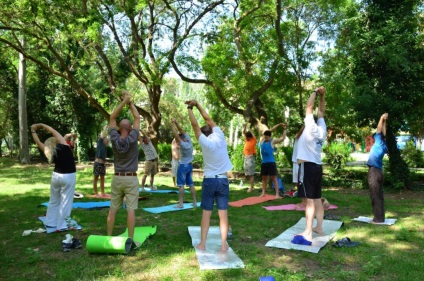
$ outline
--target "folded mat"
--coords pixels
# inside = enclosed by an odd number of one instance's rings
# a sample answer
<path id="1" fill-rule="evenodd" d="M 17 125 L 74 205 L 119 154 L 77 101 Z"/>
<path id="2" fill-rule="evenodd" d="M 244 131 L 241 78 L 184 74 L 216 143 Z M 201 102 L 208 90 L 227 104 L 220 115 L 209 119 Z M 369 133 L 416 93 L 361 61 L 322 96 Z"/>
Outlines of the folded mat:
<path id="1" fill-rule="evenodd" d="M 342 221 L 327 220 L 323 220 L 323 224 L 324 236 L 318 236 L 315 232 L 313 235 L 312 245 L 302 245 L 290 243 L 294 236 L 303 232 L 306 225 L 306 221 L 304 217 L 303 217 L 293 226 L 286 230 L 281 234 L 277 237 L 267 242 L 265 246 L 269 247 L 273 247 L 287 249 L 292 249 L 305 251 L 313 253 L 318 253 L 321 248 L 335 236 L 337 231 L 343 223 Z M 316 224 L 316 220 L 314 220 L 314 227 Z"/>
<path id="2" fill-rule="evenodd" d="M 164 189 L 166 190 L 158 189 L 152 190 L 149 188 L 145 187 L 144 190 L 144 192 L 151 193 L 177 193 L 177 194 L 179 193 L 179 189 Z M 184 190 L 184 193 L 189 193 L 189 191 L 188 190 Z M 142 188 L 139 188 L 139 192 L 142 192 Z"/>
<path id="3" fill-rule="evenodd" d="M 136 242 L 143 244 L 146 239 L 150 236 L 156 233 L 156 226 L 145 226 L 143 227 L 135 227 L 134 232 L 134 240 L 128 237 L 128 228 L 125 232 L 118 236 L 113 236 L 91 235 L 88 238 L 86 244 L 86 248 L 89 253 L 105 253 L 128 254 L 132 248 L 136 247 L 135 241 Z"/>
<path id="4" fill-rule="evenodd" d="M 199 226 L 188 226 L 188 231 L 192 239 L 192 244 L 195 249 L 201 270 L 212 269 L 242 268 L 246 267 L 243 262 L 234 252 L 231 247 L 226 251 L 221 251 L 221 240 L 220 231 L 218 226 L 210 226 L 208 234 L 206 244 L 206 250 L 200 250 L 196 248 L 196 245 L 200 243 L 201 230 Z"/>
<path id="5" fill-rule="evenodd" d="M 157 214 L 167 212 L 179 211 L 184 210 L 190 209 L 194 208 L 192 204 L 193 203 L 184 203 L 183 206 L 183 208 L 176 208 L 174 207 L 178 205 L 176 204 L 175 204 L 164 206 L 157 207 L 141 208 L 144 210 L 148 212 Z M 200 205 L 200 202 L 197 202 L 197 207 L 201 206 Z"/>
<path id="6" fill-rule="evenodd" d="M 369 223 L 379 225 L 393 225 L 396 221 L 398 219 L 390 218 L 386 218 L 384 222 L 380 223 L 374 223 L 372 222 L 373 218 L 369 217 L 360 216 L 352 220 L 362 222 Z"/>
<path id="7" fill-rule="evenodd" d="M 56 227 L 52 227 L 48 226 L 45 225 L 46 217 L 44 216 L 38 217 L 38 219 L 42 222 L 46 230 L 46 233 L 49 234 L 54 232 L 58 232 L 72 230 L 80 230 L 83 228 L 79 225 L 78 225 L 76 221 L 72 219 L 69 222 L 69 227 L 64 229 L 56 230 Z"/>
<path id="8" fill-rule="evenodd" d="M 72 207 L 74 209 L 76 208 L 91 209 L 110 208 L 110 201 L 100 201 L 98 202 L 73 202 Z M 39 204 L 46 207 L 48 207 L 48 202 L 46 202 L 44 203 Z"/>
<path id="9" fill-rule="evenodd" d="M 286 205 L 272 206 L 261 206 L 267 210 L 271 211 L 282 210 L 291 210 L 304 211 L 305 209 L 305 207 L 297 207 L 296 204 L 284 204 Z M 330 205 L 327 210 L 336 209 L 339 207 L 335 205 Z"/>
<path id="10" fill-rule="evenodd" d="M 243 199 L 237 201 L 229 202 L 229 205 L 233 207 L 240 207 L 249 205 L 253 205 L 262 203 L 268 201 L 276 200 L 277 199 L 282 199 L 280 198 L 275 198 L 275 195 L 268 195 L 268 194 L 263 197 L 256 196 Z"/>

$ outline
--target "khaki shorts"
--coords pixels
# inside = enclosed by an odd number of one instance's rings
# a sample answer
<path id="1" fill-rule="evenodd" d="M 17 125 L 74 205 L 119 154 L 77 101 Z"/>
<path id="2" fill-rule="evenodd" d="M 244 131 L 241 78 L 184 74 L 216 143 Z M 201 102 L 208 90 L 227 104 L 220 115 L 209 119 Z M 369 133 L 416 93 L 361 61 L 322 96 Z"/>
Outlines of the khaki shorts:
<path id="1" fill-rule="evenodd" d="M 145 161 L 144 170 L 144 174 L 147 175 L 153 175 L 157 174 L 158 170 L 158 160 L 152 161 L 147 160 Z"/>
<path id="2" fill-rule="evenodd" d="M 244 172 L 246 176 L 251 176 L 255 174 L 255 155 L 247 155 L 249 156 L 245 156 L 244 161 Z"/>
<path id="3" fill-rule="evenodd" d="M 124 196 L 126 201 L 126 208 L 129 209 L 134 209 L 132 210 L 138 209 L 139 185 L 139 181 L 137 176 L 113 176 L 111 186 L 111 209 L 118 209 L 122 208 Z"/>

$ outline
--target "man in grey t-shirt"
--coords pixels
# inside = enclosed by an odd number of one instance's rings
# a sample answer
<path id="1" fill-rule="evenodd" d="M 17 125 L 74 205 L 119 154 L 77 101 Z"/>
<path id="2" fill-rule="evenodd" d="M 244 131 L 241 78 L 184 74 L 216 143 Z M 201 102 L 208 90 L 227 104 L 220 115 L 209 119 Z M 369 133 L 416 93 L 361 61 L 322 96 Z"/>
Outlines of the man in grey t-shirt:
<path id="1" fill-rule="evenodd" d="M 196 196 L 196 191 L 192 177 L 193 168 L 192 163 L 193 159 L 193 144 L 191 139 L 189 135 L 183 129 L 175 118 L 172 118 L 172 123 L 171 128 L 175 138 L 176 142 L 179 143 L 180 149 L 180 164 L 178 168 L 177 177 L 177 185 L 179 189 L 179 204 L 174 207 L 177 208 L 183 208 L 184 196 L 184 187 L 185 185 L 189 187 L 192 195 L 193 201 L 192 203 L 193 207 L 197 207 Z"/>
<path id="2" fill-rule="evenodd" d="M 107 235 L 112 236 L 117 211 L 122 208 L 124 196 L 126 199 L 128 237 L 134 239 L 135 217 L 135 210 L 138 209 L 139 182 L 137 177 L 138 163 L 138 138 L 140 127 L 140 116 L 135 106 L 130 100 L 130 96 L 129 92 L 123 90 L 123 99 L 116 109 L 111 113 L 109 126 L 110 130 L 109 134 L 114 156 L 114 167 L 115 171 L 111 186 L 111 204 L 108 215 L 107 222 Z M 128 119 L 124 119 L 119 122 L 119 132 L 117 129 L 117 117 L 125 105 L 128 105 L 134 118 L 133 127 Z M 141 244 L 137 241 L 134 241 L 138 247 Z"/>

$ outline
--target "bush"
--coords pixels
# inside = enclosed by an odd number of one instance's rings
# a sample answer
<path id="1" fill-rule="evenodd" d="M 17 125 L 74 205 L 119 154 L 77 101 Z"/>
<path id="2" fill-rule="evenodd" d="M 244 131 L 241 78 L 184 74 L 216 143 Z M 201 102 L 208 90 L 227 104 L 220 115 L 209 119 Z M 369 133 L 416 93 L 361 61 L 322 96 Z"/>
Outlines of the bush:
<path id="1" fill-rule="evenodd" d="M 325 162 L 331 167 L 335 169 L 342 169 L 346 164 L 346 162 L 348 162 L 350 158 L 351 147 L 346 144 L 342 144 L 334 143 L 335 142 L 331 143 L 327 150 L 327 152 L 325 158 Z"/>
<path id="2" fill-rule="evenodd" d="M 244 158 L 243 151 L 244 145 L 238 145 L 234 150 L 232 146 L 230 146 L 228 147 L 228 151 L 232 165 L 233 165 L 233 171 L 239 172 L 243 172 L 244 170 Z"/>
<path id="3" fill-rule="evenodd" d="M 158 143 L 157 147 L 158 149 L 158 155 L 161 162 L 171 162 L 172 158 L 172 148 L 171 144 L 165 143 Z"/>
<path id="4" fill-rule="evenodd" d="M 406 144 L 405 148 L 401 151 L 401 156 L 411 169 L 412 168 L 417 168 L 424 167 L 423 155 L 422 151 L 416 149 L 414 142 L 410 139 Z"/>

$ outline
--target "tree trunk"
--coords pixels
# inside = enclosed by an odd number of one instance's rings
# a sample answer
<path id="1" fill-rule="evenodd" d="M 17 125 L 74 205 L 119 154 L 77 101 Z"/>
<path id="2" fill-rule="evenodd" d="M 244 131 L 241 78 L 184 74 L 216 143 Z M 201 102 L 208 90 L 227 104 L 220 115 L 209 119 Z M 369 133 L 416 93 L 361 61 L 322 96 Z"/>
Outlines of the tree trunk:
<path id="1" fill-rule="evenodd" d="M 19 156 L 21 164 L 29 164 L 29 155 L 28 132 L 27 117 L 26 94 L 26 59 L 20 52 L 19 57 L 19 96 L 18 100 L 19 106 L 19 129 L 20 151 Z M 21 44 L 25 49 L 25 39 L 21 39 Z"/>

